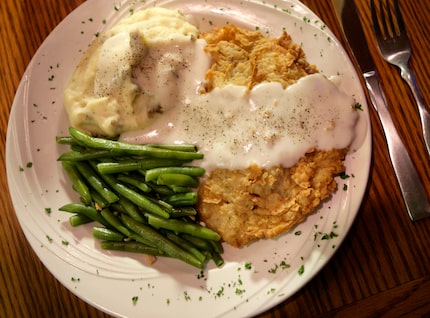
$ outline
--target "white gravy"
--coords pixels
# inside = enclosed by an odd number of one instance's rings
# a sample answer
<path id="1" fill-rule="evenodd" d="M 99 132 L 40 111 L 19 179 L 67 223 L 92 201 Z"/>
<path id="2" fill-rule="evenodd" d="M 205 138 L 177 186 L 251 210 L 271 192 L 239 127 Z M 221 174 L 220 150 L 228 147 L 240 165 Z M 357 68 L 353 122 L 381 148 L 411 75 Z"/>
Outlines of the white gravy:
<path id="1" fill-rule="evenodd" d="M 311 148 L 325 150 L 348 147 L 355 137 L 355 126 L 359 115 L 353 109 L 354 101 L 352 97 L 339 90 L 336 84 L 321 74 L 313 74 L 300 79 L 297 83 L 285 89 L 278 83 L 266 83 L 260 84 L 249 91 L 245 87 L 232 85 L 216 89 L 206 94 L 198 94 L 199 80 L 195 80 L 194 88 L 182 95 L 175 93 L 170 109 L 155 117 L 145 129 L 133 132 L 122 133 L 120 140 L 132 143 L 191 143 L 196 145 L 206 157 L 198 164 L 209 171 L 215 168 L 240 169 L 247 168 L 251 163 L 268 168 L 279 165 L 290 167 Z M 158 86 L 160 96 L 169 96 L 174 90 L 171 85 Z M 191 70 L 186 74 L 197 74 Z M 192 68 L 200 67 L 194 64 Z"/>

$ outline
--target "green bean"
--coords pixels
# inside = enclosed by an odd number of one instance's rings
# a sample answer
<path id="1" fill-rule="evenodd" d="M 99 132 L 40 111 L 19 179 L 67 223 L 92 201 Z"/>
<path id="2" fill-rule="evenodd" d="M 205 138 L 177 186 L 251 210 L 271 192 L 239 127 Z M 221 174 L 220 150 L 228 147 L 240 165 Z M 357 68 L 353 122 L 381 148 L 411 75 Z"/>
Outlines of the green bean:
<path id="1" fill-rule="evenodd" d="M 94 206 L 95 206 L 97 210 L 99 210 L 108 206 L 110 203 L 97 192 L 95 191 L 90 191 L 92 199 L 93 203 L 94 201 Z"/>
<path id="2" fill-rule="evenodd" d="M 193 188 L 197 187 L 199 183 L 198 179 L 195 178 L 191 176 L 180 174 L 162 174 L 158 176 L 157 180 L 157 184 L 160 185 L 173 185 Z"/>
<path id="3" fill-rule="evenodd" d="M 186 187 L 173 185 L 168 185 L 169 188 L 175 193 L 184 193 L 192 191 L 190 187 Z"/>
<path id="4" fill-rule="evenodd" d="M 187 206 L 188 207 L 182 207 L 178 209 L 174 209 L 171 213 L 170 216 L 174 218 L 176 218 L 186 216 L 193 216 L 197 215 L 197 212 L 195 208 Z"/>
<path id="5" fill-rule="evenodd" d="M 189 161 L 180 160 L 172 159 L 163 159 L 159 158 L 155 159 L 151 158 L 146 158 L 144 159 L 133 159 L 123 160 L 112 162 L 113 161 L 102 162 L 97 165 L 98 171 L 103 174 L 109 174 L 129 172 L 132 171 L 153 169 L 163 167 L 175 165 L 181 165 Z"/>
<path id="6" fill-rule="evenodd" d="M 162 185 L 157 185 L 151 182 L 146 184 L 151 187 L 152 191 L 153 190 L 157 193 L 161 195 L 162 196 L 167 196 L 175 194 L 175 193 L 170 187 Z"/>
<path id="7" fill-rule="evenodd" d="M 168 196 L 162 199 L 166 202 L 170 204 L 175 207 L 180 207 L 191 206 L 195 205 L 198 201 L 198 194 L 195 192 L 189 192 L 185 193 L 180 193 Z"/>
<path id="8" fill-rule="evenodd" d="M 214 252 L 215 252 L 219 254 L 223 254 L 224 252 L 224 251 L 221 241 L 215 241 L 212 240 L 208 242 L 212 245 Z"/>
<path id="9" fill-rule="evenodd" d="M 62 165 L 66 172 L 72 184 L 73 189 L 80 195 L 84 203 L 89 204 L 91 201 L 91 195 L 88 187 L 84 181 L 83 181 L 81 176 L 76 167 L 72 163 L 68 162 L 62 162 Z"/>
<path id="10" fill-rule="evenodd" d="M 100 212 L 103 217 L 111 226 L 124 235 L 128 237 L 132 236 L 132 234 L 128 228 L 124 226 L 116 216 L 108 209 L 104 209 Z"/>
<path id="11" fill-rule="evenodd" d="M 126 226 L 141 236 L 154 243 L 155 247 L 162 251 L 167 255 L 171 257 L 176 258 L 198 268 L 203 268 L 204 263 L 198 259 L 193 255 L 185 251 L 181 248 L 172 242 L 155 230 L 149 226 L 136 221 L 124 214 L 123 213 L 120 217 Z"/>
<path id="12" fill-rule="evenodd" d="M 107 250 L 113 250 L 129 252 L 134 253 L 138 253 L 156 256 L 164 256 L 164 253 L 159 250 L 158 248 L 152 247 L 142 243 L 130 241 L 128 242 L 103 241 L 102 241 L 100 245 L 102 249 Z"/>
<path id="13" fill-rule="evenodd" d="M 149 213 L 145 213 L 145 215 L 148 219 L 149 224 L 156 228 L 161 228 L 168 229 L 177 233 L 185 233 L 190 234 L 194 236 L 210 240 L 214 240 L 217 241 L 221 239 L 220 235 L 214 231 L 208 228 L 204 227 L 199 224 L 186 222 L 176 219 L 164 219 L 157 216 Z"/>
<path id="14" fill-rule="evenodd" d="M 59 156 L 57 160 L 60 161 L 83 161 L 101 158 L 110 157 L 113 155 L 108 151 L 104 150 L 96 150 L 80 149 L 80 151 L 75 151 L 75 150 L 63 153 Z"/>
<path id="15" fill-rule="evenodd" d="M 70 136 L 57 136 L 56 139 L 56 143 L 60 144 L 64 144 L 71 145 L 76 144 L 76 141 Z"/>
<path id="16" fill-rule="evenodd" d="M 69 222 L 72 227 L 75 227 L 83 224 L 87 224 L 88 223 L 93 222 L 93 219 L 81 214 L 75 214 L 69 217 Z"/>
<path id="17" fill-rule="evenodd" d="M 146 222 L 146 220 L 135 205 L 125 197 L 120 197 L 120 199 L 118 203 L 123 207 L 123 213 L 125 213 L 137 221 L 142 222 Z"/>
<path id="18" fill-rule="evenodd" d="M 182 151 L 191 152 L 196 152 L 196 146 L 191 144 L 147 144 L 147 146 L 151 146 L 152 147 L 165 149 Z"/>
<path id="19" fill-rule="evenodd" d="M 211 255 L 212 259 L 217 267 L 221 267 L 224 263 L 224 260 L 220 254 L 216 252 L 212 252 Z"/>
<path id="20" fill-rule="evenodd" d="M 74 203 L 71 203 L 64 205 L 58 209 L 61 211 L 80 214 L 85 216 L 106 226 L 109 226 L 109 224 L 102 216 L 94 207 L 83 205 L 85 204 Z"/>
<path id="21" fill-rule="evenodd" d="M 183 233 L 179 235 L 185 240 L 189 242 L 195 246 L 200 250 L 202 250 L 212 252 L 215 250 L 210 242 L 213 240 L 208 240 L 185 233 Z"/>
<path id="22" fill-rule="evenodd" d="M 95 172 L 91 166 L 86 162 L 76 162 L 76 166 L 82 175 L 84 175 L 91 187 L 96 191 L 109 203 L 113 203 L 119 200 L 118 196 L 107 187 L 101 179 Z"/>
<path id="23" fill-rule="evenodd" d="M 111 210 L 112 211 L 116 212 L 117 213 L 127 213 L 123 206 L 124 205 L 119 204 L 119 202 L 115 202 L 117 203 L 110 204 L 109 207 Z"/>
<path id="24" fill-rule="evenodd" d="M 153 213 L 160 216 L 164 218 L 167 218 L 171 215 L 167 212 L 161 207 L 143 195 L 140 194 L 135 191 L 118 182 L 117 182 L 115 178 L 109 175 L 102 175 L 102 177 L 111 188 L 118 193 L 146 211 Z"/>
<path id="25" fill-rule="evenodd" d="M 173 233 L 168 233 L 167 232 L 166 237 L 174 243 L 176 244 L 183 249 L 188 252 L 195 256 L 196 258 L 202 262 L 206 261 L 206 256 L 201 252 L 193 245 L 192 244 Z"/>
<path id="26" fill-rule="evenodd" d="M 146 171 L 145 177 L 145 181 L 150 182 L 148 181 L 153 181 L 157 180 L 160 175 L 165 174 L 177 174 L 186 175 L 194 177 L 199 177 L 203 175 L 204 175 L 205 171 L 203 168 L 191 166 L 184 166 L 178 167 L 174 166 L 176 167 L 162 167 L 151 169 Z"/>
<path id="27" fill-rule="evenodd" d="M 116 217 L 109 209 L 104 209 L 100 212 L 103 217 L 109 224 L 111 226 L 119 232 L 128 237 L 133 239 L 138 242 L 146 244 L 150 246 L 154 246 L 153 243 L 152 243 L 145 238 L 137 234 L 127 227 L 121 222 L 120 218 Z"/>
<path id="28" fill-rule="evenodd" d="M 126 237 L 121 233 L 117 231 L 110 229 L 102 227 L 93 227 L 92 231 L 93 237 L 94 237 L 101 240 L 113 241 L 122 242 Z"/>
<path id="29" fill-rule="evenodd" d="M 141 164 L 137 161 L 125 161 L 121 162 L 102 162 L 97 164 L 97 169 L 99 173 L 104 174 L 109 174 L 122 173 L 136 170 L 141 169 Z"/>
<path id="30" fill-rule="evenodd" d="M 75 144 L 71 144 L 70 147 L 71 150 L 77 152 L 81 152 L 89 150 L 89 149 L 76 143 Z"/>
<path id="31" fill-rule="evenodd" d="M 172 159 L 166 158 L 168 159 L 158 158 L 145 158 L 140 160 L 140 164 L 141 170 L 144 170 L 146 175 L 146 170 L 158 168 L 162 167 L 175 166 L 181 166 L 185 163 L 192 161 L 191 159 L 178 159 L 174 158 Z"/>
<path id="32" fill-rule="evenodd" d="M 171 213 L 174 211 L 173 206 L 166 202 L 162 200 L 151 197 L 148 197 L 149 201 L 150 200 L 161 207 L 164 208 L 165 211 L 169 213 L 169 218 Z"/>
<path id="33" fill-rule="evenodd" d="M 90 148 L 110 151 L 113 154 L 125 154 L 143 156 L 147 156 L 157 158 L 167 158 L 185 160 L 203 159 L 203 154 L 195 152 L 178 151 L 154 147 L 142 145 L 130 144 L 117 141 L 94 137 L 92 137 L 72 127 L 69 130 L 70 135 L 80 144 Z"/>
<path id="34" fill-rule="evenodd" d="M 117 178 L 118 181 L 127 183 L 127 184 L 131 185 L 145 193 L 147 193 L 151 192 L 152 189 L 145 183 L 139 179 L 138 178 L 124 175 L 119 175 Z"/>
<path id="35" fill-rule="evenodd" d="M 210 258 L 217 264 L 222 264 L 220 236 L 215 232 L 195 223 L 194 219 L 198 212 L 193 207 L 197 202 L 197 193 L 191 190 L 199 185 L 199 178 L 205 174 L 205 170 L 199 167 L 183 165 L 197 159 L 202 159 L 204 154 L 198 153 L 195 145 L 136 145 L 91 136 L 74 128 L 69 128 L 71 137 L 57 137 L 57 143 L 70 145 L 71 150 L 60 155 L 58 159 L 71 173 L 72 186 L 80 195 L 82 203 L 72 203 L 64 205 L 59 210 L 74 213 L 69 219 L 70 225 L 75 226 L 96 220 L 105 227 L 93 226 L 93 237 L 102 240 L 100 248 L 107 249 L 166 256 L 175 258 L 201 269 Z"/>

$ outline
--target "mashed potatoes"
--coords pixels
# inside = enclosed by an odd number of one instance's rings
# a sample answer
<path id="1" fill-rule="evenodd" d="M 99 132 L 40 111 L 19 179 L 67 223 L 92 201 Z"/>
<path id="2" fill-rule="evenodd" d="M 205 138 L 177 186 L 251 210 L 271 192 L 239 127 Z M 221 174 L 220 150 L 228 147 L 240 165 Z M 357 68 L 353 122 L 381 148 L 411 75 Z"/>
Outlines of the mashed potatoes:
<path id="1" fill-rule="evenodd" d="M 117 24 L 94 41 L 77 67 L 65 92 L 65 105 L 72 126 L 94 135 L 109 136 L 116 136 L 125 131 L 135 130 L 144 127 L 153 114 L 160 113 L 172 105 L 171 100 L 181 98 L 175 94 L 182 88 L 176 85 L 181 74 L 187 74 L 193 64 L 193 59 L 205 58 L 204 53 L 195 55 L 196 52 L 203 52 L 203 42 L 197 41 L 198 29 L 187 21 L 185 16 L 178 11 L 159 8 L 152 8 L 136 12 Z M 204 68 L 200 76 L 204 79 Z M 200 65 L 205 62 L 195 61 Z M 187 80 L 181 82 L 186 84 Z"/>

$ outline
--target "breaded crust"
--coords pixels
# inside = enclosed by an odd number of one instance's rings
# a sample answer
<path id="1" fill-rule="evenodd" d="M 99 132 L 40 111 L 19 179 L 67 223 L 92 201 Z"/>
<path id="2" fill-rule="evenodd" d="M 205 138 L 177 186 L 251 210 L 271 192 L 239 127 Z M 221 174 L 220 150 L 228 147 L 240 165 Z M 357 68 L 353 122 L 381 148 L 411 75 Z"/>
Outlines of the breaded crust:
<path id="1" fill-rule="evenodd" d="M 207 83 L 205 87 L 207 92 L 211 91 L 214 87 L 222 87 L 228 84 L 233 84 L 246 86 L 250 89 L 257 84 L 264 82 L 281 82 L 284 88 L 294 83 L 300 78 L 306 75 L 316 73 L 317 68 L 306 61 L 304 52 L 301 47 L 293 42 L 290 36 L 284 31 L 279 38 L 266 38 L 258 31 L 251 31 L 239 28 L 233 25 L 229 25 L 215 29 L 209 33 L 204 33 L 199 36 L 208 43 L 205 49 L 212 57 L 213 63 L 211 67 L 206 74 Z"/>
<path id="2" fill-rule="evenodd" d="M 224 241 L 233 246 L 240 247 L 262 238 L 272 238 L 290 229 L 315 210 L 322 200 L 327 199 L 336 188 L 335 176 L 344 170 L 343 160 L 347 149 L 326 151 L 311 150 L 294 166 L 290 168 L 279 167 L 264 169 L 255 165 L 243 170 L 232 170 L 218 169 L 210 173 L 199 188 L 199 202 L 198 207 L 200 218 L 206 225 L 219 233 Z M 245 30 L 231 24 L 201 35 L 208 43 L 205 49 L 211 55 L 213 64 L 206 74 L 206 93 L 217 87 L 221 87 L 231 84 L 246 86 L 250 89 L 259 83 L 268 82 L 280 82 L 284 88 L 295 83 L 301 77 L 318 72 L 316 67 L 308 63 L 301 47 L 293 42 L 290 36 L 285 32 L 277 39 L 266 38 L 258 31 Z"/>
<path id="3" fill-rule="evenodd" d="M 233 171 L 222 169 L 218 169 L 212 172 L 209 178 L 203 181 L 199 189 L 200 202 L 198 208 L 201 220 L 221 235 L 224 241 L 233 246 L 240 247 L 262 238 L 272 238 L 288 230 L 301 221 L 319 205 L 321 201 L 329 197 L 336 188 L 335 176 L 344 171 L 343 161 L 347 150 L 333 150 L 331 151 L 313 151 L 302 157 L 296 165 L 290 168 L 275 167 L 267 170 L 254 165 L 246 169 Z"/>

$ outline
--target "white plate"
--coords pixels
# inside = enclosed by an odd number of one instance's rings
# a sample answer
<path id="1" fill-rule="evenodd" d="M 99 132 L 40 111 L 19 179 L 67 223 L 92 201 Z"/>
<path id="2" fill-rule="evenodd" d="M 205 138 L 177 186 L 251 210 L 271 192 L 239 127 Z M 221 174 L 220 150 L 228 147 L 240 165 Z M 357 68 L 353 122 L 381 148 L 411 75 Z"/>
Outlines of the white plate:
<path id="1" fill-rule="evenodd" d="M 20 224 L 30 244 L 45 265 L 58 280 L 72 292 L 94 306 L 112 315 L 132 317 L 142 316 L 173 317 L 179 314 L 189 317 L 240 317 L 258 314 L 285 300 L 306 284 L 331 258 L 346 235 L 358 211 L 367 183 L 371 152 L 370 125 L 367 105 L 358 77 L 347 56 L 335 37 L 311 11 L 296 0 L 244 1 L 201 1 L 195 0 L 145 1 L 91 0 L 86 2 L 69 15 L 51 34 L 36 53 L 22 79 L 13 104 L 8 128 L 6 161 L 10 192 Z M 278 36 L 284 27 L 292 36 L 294 41 L 302 45 L 310 62 L 316 64 L 325 75 L 340 75 L 343 90 L 352 93 L 363 106 L 360 119 L 366 135 L 361 147 L 346 159 L 348 179 L 339 181 L 339 189 L 330 201 L 325 202 L 321 208 L 293 230 L 275 240 L 263 240 L 241 250 L 225 246 L 224 256 L 226 263 L 222 268 L 216 268 L 210 263 L 203 273 L 176 260 L 160 259 L 151 267 L 146 265 L 143 256 L 101 251 L 91 235 L 91 225 L 71 229 L 67 220 L 69 215 L 58 211 L 59 206 L 77 199 L 56 159 L 64 149 L 55 144 L 55 136 L 67 134 L 68 120 L 62 102 L 63 90 L 82 54 L 97 33 L 104 30 L 132 11 L 154 5 L 179 8 L 195 17 L 195 22 L 203 31 L 227 22 L 255 29 L 256 27 L 269 36 Z M 323 240 L 325 233 L 335 233 L 331 239 Z"/>

